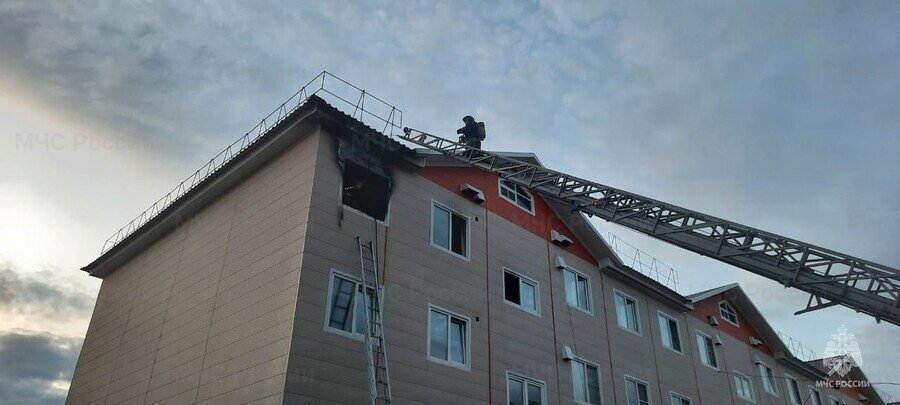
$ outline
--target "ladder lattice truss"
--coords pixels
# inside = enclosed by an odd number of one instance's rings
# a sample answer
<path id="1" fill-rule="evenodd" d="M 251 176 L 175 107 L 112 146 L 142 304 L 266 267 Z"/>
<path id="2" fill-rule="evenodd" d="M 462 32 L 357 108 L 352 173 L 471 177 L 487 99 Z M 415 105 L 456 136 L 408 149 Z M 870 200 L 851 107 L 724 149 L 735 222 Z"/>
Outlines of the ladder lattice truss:
<path id="1" fill-rule="evenodd" d="M 478 168 L 495 173 L 505 179 L 569 203 L 577 210 L 629 228 L 696 253 L 724 262 L 811 294 L 806 308 L 796 313 L 804 313 L 838 304 L 900 326 L 900 272 L 896 269 L 704 214 L 510 158 L 484 151 L 413 129 L 405 128 L 402 139 Z"/>

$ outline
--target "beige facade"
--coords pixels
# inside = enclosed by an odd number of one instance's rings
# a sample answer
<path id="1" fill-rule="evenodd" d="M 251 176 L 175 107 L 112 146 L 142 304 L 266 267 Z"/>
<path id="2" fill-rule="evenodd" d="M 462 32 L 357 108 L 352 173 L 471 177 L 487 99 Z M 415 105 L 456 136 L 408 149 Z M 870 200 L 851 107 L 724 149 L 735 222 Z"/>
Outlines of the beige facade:
<path id="1" fill-rule="evenodd" d="M 340 139 L 354 139 L 333 111 L 325 108 L 297 120 L 311 125 L 285 126 L 283 136 L 296 139 L 235 185 L 177 223 L 172 230 L 104 272 L 102 287 L 67 400 L 70 404 L 135 403 L 224 403 L 367 404 L 368 384 L 363 337 L 328 326 L 334 277 L 358 278 L 360 271 L 356 237 L 376 241 L 385 286 L 384 317 L 391 388 L 395 404 L 508 404 L 509 376 L 541 388 L 541 404 L 574 404 L 573 360 L 598 367 L 602 404 L 627 404 L 626 380 L 646 384 L 650 404 L 670 404 L 673 392 L 697 404 L 790 404 L 783 377 L 786 373 L 798 379 L 804 395 L 815 376 L 724 333 L 690 312 L 691 301 L 674 293 L 660 293 L 660 286 L 593 263 L 473 201 L 464 194 L 426 179 L 419 170 L 430 158 L 401 159 L 385 168 L 393 181 L 389 217 L 382 223 L 341 205 L 342 173 L 337 151 Z M 429 357 L 430 308 L 465 322 L 464 365 Z M 468 219 L 465 258 L 435 246 L 430 239 L 434 202 Z M 567 303 L 565 272 L 559 268 L 557 256 L 589 281 L 589 303 L 587 311 Z M 504 271 L 509 271 L 535 287 L 535 308 L 529 311 L 504 299 Z M 719 370 L 701 364 L 695 332 L 719 337 L 723 344 L 716 347 Z M 617 326 L 616 292 L 636 303 L 637 333 Z M 681 352 L 663 346 L 658 317 L 661 313 L 677 321 Z M 760 359 L 773 368 L 778 378 L 776 395 L 764 393 L 756 363 Z M 737 397 L 733 371 L 748 376 L 752 382 L 753 402 Z M 825 405 L 830 394 L 849 405 L 859 401 L 836 391 L 820 389 Z M 497 189 L 483 190 L 488 198 L 496 198 Z M 595 257 L 597 263 L 609 263 L 609 257 Z M 566 347 L 576 359 L 567 359 Z"/>

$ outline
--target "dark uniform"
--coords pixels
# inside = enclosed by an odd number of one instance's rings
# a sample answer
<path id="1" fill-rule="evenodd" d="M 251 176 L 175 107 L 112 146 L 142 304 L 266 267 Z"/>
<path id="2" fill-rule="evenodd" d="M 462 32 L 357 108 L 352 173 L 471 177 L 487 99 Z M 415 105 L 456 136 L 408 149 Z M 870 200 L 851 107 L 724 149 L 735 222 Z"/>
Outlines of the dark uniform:
<path id="1" fill-rule="evenodd" d="M 481 149 L 481 142 L 485 139 L 484 130 L 484 124 L 476 122 L 472 116 L 465 116 L 463 119 L 465 126 L 457 130 L 457 132 L 460 136 L 459 141 L 470 147 Z"/>

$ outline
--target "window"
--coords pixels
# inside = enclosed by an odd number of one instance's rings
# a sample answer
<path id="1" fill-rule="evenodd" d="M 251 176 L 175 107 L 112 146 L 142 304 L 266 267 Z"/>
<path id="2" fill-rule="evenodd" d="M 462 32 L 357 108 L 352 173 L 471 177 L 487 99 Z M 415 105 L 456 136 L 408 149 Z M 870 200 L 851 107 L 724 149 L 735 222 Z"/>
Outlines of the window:
<path id="1" fill-rule="evenodd" d="M 764 391 L 770 394 L 774 395 L 778 394 L 776 385 L 775 381 L 776 381 L 773 369 L 764 363 L 760 363 L 758 366 L 759 368 L 762 384 Z"/>
<path id="2" fill-rule="evenodd" d="M 831 396 L 829 396 L 829 405 L 841 405 L 841 402 L 837 399 Z"/>
<path id="3" fill-rule="evenodd" d="M 385 221 L 389 211 L 391 184 L 390 180 L 384 173 L 380 167 L 373 167 L 359 162 L 351 158 L 343 161 L 342 186 L 341 200 L 344 205 L 380 221 Z M 366 153 L 359 153 L 359 155 L 366 155 Z"/>
<path id="4" fill-rule="evenodd" d="M 752 383 L 750 379 L 746 376 L 740 373 L 734 372 L 733 375 L 736 388 L 736 394 L 741 398 L 750 401 L 754 401 L 753 394 Z"/>
<path id="5" fill-rule="evenodd" d="M 601 404 L 600 397 L 601 393 L 599 373 L 599 369 L 596 365 L 590 364 L 573 358 L 572 363 L 573 384 L 574 394 L 576 402 L 583 404 Z"/>
<path id="6" fill-rule="evenodd" d="M 812 405 L 823 405 L 821 396 L 818 390 L 816 390 L 812 387 L 808 387 L 809 391 L 810 403 Z"/>
<path id="7" fill-rule="evenodd" d="M 504 300 L 527 311 L 537 314 L 539 313 L 538 286 L 537 282 L 515 273 L 505 268 L 504 273 Z"/>
<path id="8" fill-rule="evenodd" d="M 637 302 L 632 298 L 618 291 L 615 291 L 615 303 L 618 327 L 640 334 L 638 322 L 637 307 Z"/>
<path id="9" fill-rule="evenodd" d="M 450 365 L 468 367 L 468 319 L 432 306 L 429 310 L 429 326 L 428 355 L 430 359 Z"/>
<path id="10" fill-rule="evenodd" d="M 627 405 L 650 405 L 649 387 L 647 383 L 634 379 L 630 377 L 626 377 L 626 389 Z"/>
<path id="11" fill-rule="evenodd" d="M 712 338 L 700 332 L 697 332 L 697 340 L 700 357 L 702 363 L 713 368 L 718 369 L 718 364 L 714 344 Z"/>
<path id="12" fill-rule="evenodd" d="M 508 180 L 500 179 L 499 181 L 500 193 L 501 197 L 513 203 L 524 210 L 534 214 L 534 204 L 532 196 L 525 187 L 516 184 Z"/>
<path id="13" fill-rule="evenodd" d="M 658 312 L 658 317 L 662 342 L 663 346 L 677 352 L 681 353 L 682 349 L 679 330 L 678 323 L 675 319 L 661 312 Z"/>
<path id="14" fill-rule="evenodd" d="M 326 328 L 332 331 L 352 335 L 361 335 L 365 332 L 366 322 L 366 303 L 363 298 L 363 294 L 360 282 L 349 277 L 332 272 L 329 299 L 326 318 Z M 374 296 L 374 290 L 367 288 L 366 295 L 371 302 Z"/>
<path id="15" fill-rule="evenodd" d="M 508 398 L 507 405 L 541 405 L 545 404 L 544 397 L 544 383 L 542 382 L 513 374 L 507 373 Z"/>
<path id="16" fill-rule="evenodd" d="M 590 290 L 589 278 L 586 276 L 567 267 L 564 271 L 565 282 L 566 298 L 568 305 L 575 307 L 591 313 Z"/>
<path id="17" fill-rule="evenodd" d="M 681 395 L 673 392 L 672 394 L 671 392 L 671 405 L 691 405 L 691 401 L 690 398 Z"/>
<path id="18" fill-rule="evenodd" d="M 791 404 L 796 405 L 800 405 L 802 402 L 799 386 L 796 380 L 789 376 L 785 376 L 785 381 L 789 398 Z"/>
<path id="19" fill-rule="evenodd" d="M 432 206 L 432 224 L 431 241 L 433 245 L 464 258 L 468 258 L 468 218 L 435 203 Z"/>
<path id="20" fill-rule="evenodd" d="M 721 301 L 719 304 L 720 313 L 723 318 L 734 325 L 739 326 L 737 314 L 731 305 L 726 301 Z"/>

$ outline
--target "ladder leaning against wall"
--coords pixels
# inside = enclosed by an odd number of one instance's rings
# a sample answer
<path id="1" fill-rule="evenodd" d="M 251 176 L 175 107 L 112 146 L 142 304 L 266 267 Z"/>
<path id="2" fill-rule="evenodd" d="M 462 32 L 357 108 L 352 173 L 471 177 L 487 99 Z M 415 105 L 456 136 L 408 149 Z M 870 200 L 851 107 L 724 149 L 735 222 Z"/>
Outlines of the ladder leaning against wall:
<path id="1" fill-rule="evenodd" d="M 391 393 L 386 351 L 384 339 L 382 310 L 383 304 L 383 287 L 378 269 L 378 264 L 375 247 L 372 241 L 364 242 L 357 236 L 359 250 L 361 278 L 363 290 L 361 296 L 366 298 L 365 303 L 366 325 L 365 336 L 370 394 L 370 404 L 375 405 L 391 404 Z"/>

